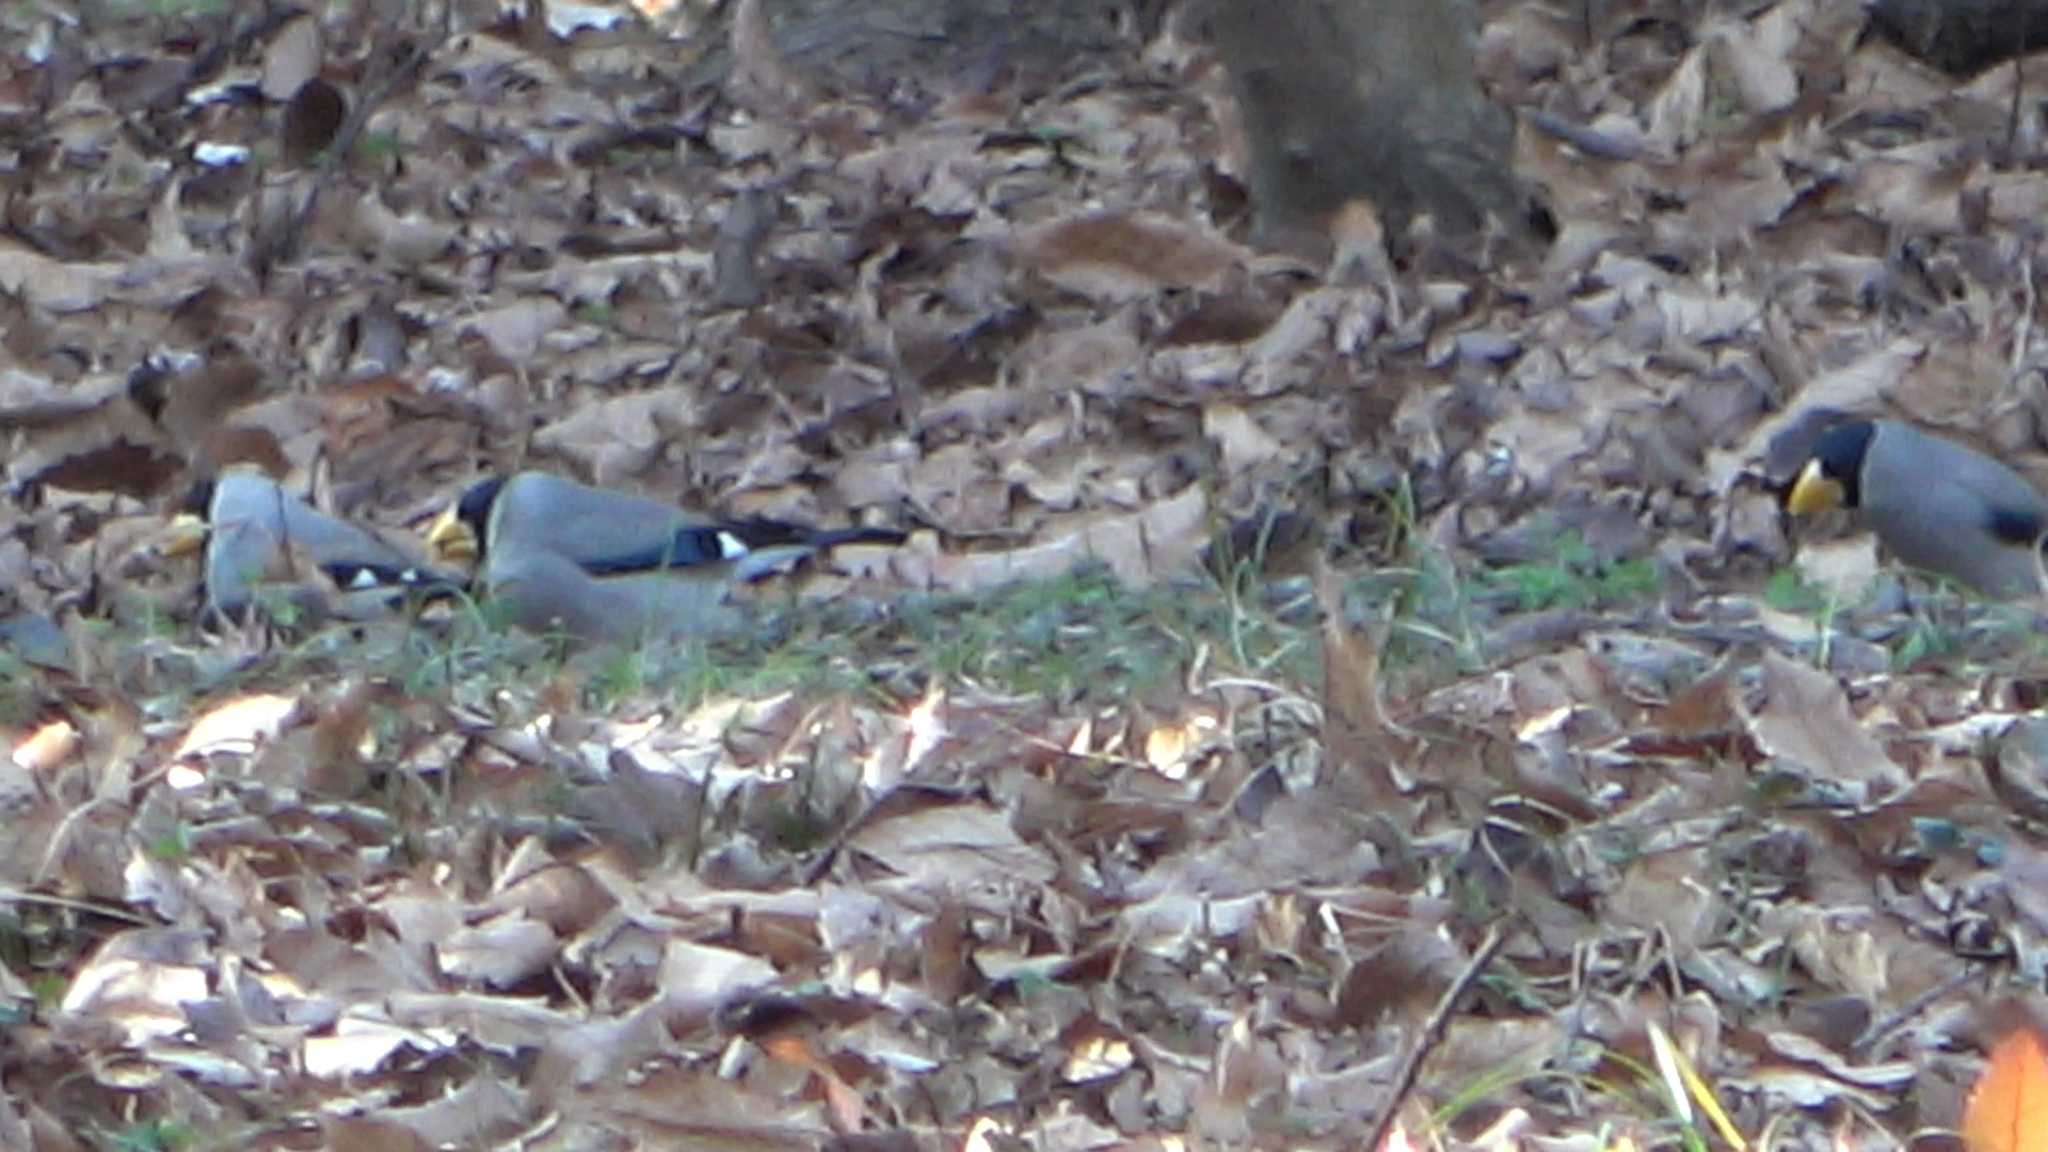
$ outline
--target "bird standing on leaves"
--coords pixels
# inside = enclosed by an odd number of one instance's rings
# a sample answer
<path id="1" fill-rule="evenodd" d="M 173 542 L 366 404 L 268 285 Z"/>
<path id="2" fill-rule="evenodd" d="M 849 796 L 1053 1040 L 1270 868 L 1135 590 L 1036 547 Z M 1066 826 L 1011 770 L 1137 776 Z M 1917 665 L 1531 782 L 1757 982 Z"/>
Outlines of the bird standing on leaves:
<path id="1" fill-rule="evenodd" d="M 1839 506 L 1855 509 L 1892 554 L 1905 564 L 1944 576 L 1994 598 L 2037 596 L 2042 586 L 2042 537 L 2048 530 L 2048 504 L 2028 481 L 2010 467 L 1975 450 L 1896 421 L 1857 419 L 1836 424 L 1824 433 L 1787 494 L 1786 508 L 1794 515 L 1808 515 Z"/>
<path id="2" fill-rule="evenodd" d="M 904 534 L 881 528 L 821 529 L 766 520 L 709 520 L 649 498 L 580 484 L 551 474 L 531 471 L 483 480 L 469 488 L 430 528 L 427 538 L 436 560 L 446 564 L 473 563 L 476 585 L 520 627 L 596 641 L 631 641 L 647 637 L 701 635 L 728 630 L 741 619 L 731 595 L 736 586 L 784 567 L 799 557 L 848 543 L 901 544 Z"/>
<path id="3" fill-rule="evenodd" d="M 262 472 L 235 466 L 197 487 L 187 501 L 187 510 L 174 519 L 160 548 L 168 555 L 183 555 L 204 548 L 203 582 L 208 610 L 238 616 L 268 592 L 315 616 L 363 618 L 387 611 L 409 595 L 447 594 L 460 583 L 364 527 L 323 514 Z"/>

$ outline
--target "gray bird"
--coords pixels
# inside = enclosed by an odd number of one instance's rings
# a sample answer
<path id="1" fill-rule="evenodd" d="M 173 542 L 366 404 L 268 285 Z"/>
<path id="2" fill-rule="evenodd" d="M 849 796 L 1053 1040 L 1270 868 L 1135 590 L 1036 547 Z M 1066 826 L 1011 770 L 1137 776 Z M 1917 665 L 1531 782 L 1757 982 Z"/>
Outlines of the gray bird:
<path id="1" fill-rule="evenodd" d="M 1855 419 L 1834 425 L 1823 434 L 1788 493 L 1786 506 L 1793 515 L 1808 515 L 1838 506 L 1853 508 L 1901 563 L 1947 577 L 1992 598 L 2036 596 L 2041 590 L 2041 540 L 2048 527 L 2048 504 L 2028 481 L 2007 465 L 1972 449 L 1896 421 Z"/>
<path id="2" fill-rule="evenodd" d="M 437 562 L 473 565 L 477 587 L 517 625 L 535 632 L 560 632 L 583 640 L 628 642 L 644 638 L 704 635 L 730 630 L 744 619 L 732 595 L 738 585 L 785 567 L 805 555 L 849 543 L 901 544 L 904 534 L 881 528 L 822 529 L 767 520 L 717 520 L 696 516 L 670 504 L 628 493 L 592 487 L 546 473 L 530 471 L 481 481 L 468 489 L 429 529 L 427 539 Z"/>
<path id="3" fill-rule="evenodd" d="M 235 616 L 273 595 L 316 617 L 366 618 L 393 609 L 409 596 L 447 595 L 460 587 L 460 580 L 436 570 L 397 545 L 366 528 L 320 512 L 263 473 L 236 467 L 197 487 L 186 502 L 186 512 L 175 518 L 161 547 L 168 554 L 185 554 L 204 546 L 203 580 L 208 610 Z"/>

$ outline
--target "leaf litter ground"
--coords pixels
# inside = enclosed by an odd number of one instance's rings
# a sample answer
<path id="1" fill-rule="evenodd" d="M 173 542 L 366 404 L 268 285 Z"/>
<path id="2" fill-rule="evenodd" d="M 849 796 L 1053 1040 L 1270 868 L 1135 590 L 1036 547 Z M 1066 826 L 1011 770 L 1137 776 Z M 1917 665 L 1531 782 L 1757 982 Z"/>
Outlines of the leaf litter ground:
<path id="1" fill-rule="evenodd" d="M 1786 537 L 1771 494 L 1785 437 L 1816 409 L 1882 406 L 2036 466 L 2044 401 L 2030 341 L 2039 172 L 2005 158 L 2011 75 L 1950 85 L 1859 36 L 1861 5 L 1821 0 L 1589 28 L 1533 5 L 1485 5 L 1480 70 L 1518 108 L 1573 106 L 1598 141 L 1524 129 L 1517 166 L 1545 181 L 1563 232 L 1542 267 L 1479 275 L 1458 259 L 1422 259 L 1393 283 L 1358 287 L 1248 246 L 1225 88 L 1209 53 L 1169 27 L 1121 70 L 1068 86 L 883 103 L 797 90 L 738 104 L 683 87 L 689 12 L 565 34 L 207 10 L 6 13 L 0 118 L 33 128 L 7 175 L 13 232 L 0 242 L 6 501 L 0 953 L 0 1145 L 138 1147 L 1356 1147 L 1374 1136 L 1455 1147 L 1695 1146 L 1736 1132 L 1783 1147 L 1892 1148 L 1958 1120 L 1983 1051 L 2015 1023 L 2038 1019 L 2048 750 L 2041 643 L 2031 610 L 1980 606 L 1878 575 L 1866 540 Z M 188 465 L 246 459 L 314 485 L 324 506 L 396 530 L 421 523 L 483 467 L 547 466 L 733 513 L 911 524 L 918 538 L 774 592 L 761 636 L 679 651 L 569 652 L 461 612 L 355 628 L 194 630 L 191 577 L 152 549 Z"/>

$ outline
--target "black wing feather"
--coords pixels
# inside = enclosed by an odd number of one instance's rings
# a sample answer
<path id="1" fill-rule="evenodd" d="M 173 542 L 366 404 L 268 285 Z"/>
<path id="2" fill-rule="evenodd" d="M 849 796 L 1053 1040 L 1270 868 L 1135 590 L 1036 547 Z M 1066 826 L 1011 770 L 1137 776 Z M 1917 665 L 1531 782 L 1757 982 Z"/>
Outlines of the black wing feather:
<path id="1" fill-rule="evenodd" d="M 827 529 L 763 518 L 724 523 L 722 529 L 750 549 L 796 545 L 822 549 L 854 543 L 903 544 L 907 538 L 904 533 L 893 529 L 874 527 L 852 527 Z"/>
<path id="2" fill-rule="evenodd" d="M 338 588 L 345 591 L 386 588 L 424 594 L 429 596 L 452 595 L 463 587 L 460 581 L 430 569 L 370 563 L 337 561 L 319 564 L 321 571 Z"/>
<path id="3" fill-rule="evenodd" d="M 722 563 L 759 549 L 796 545 L 822 549 L 850 543 L 902 544 L 907 536 L 893 529 L 861 527 L 823 530 L 803 525 L 760 518 L 712 525 L 698 525 L 678 529 L 666 547 L 581 561 L 582 568 L 596 576 L 615 576 Z"/>
<path id="4" fill-rule="evenodd" d="M 678 529 L 664 546 L 610 556 L 580 560 L 581 567 L 595 576 L 612 576 L 655 571 L 670 568 L 686 568 L 718 563 L 728 559 L 720 540 L 721 529 L 714 526 L 694 526 Z"/>
<path id="5" fill-rule="evenodd" d="M 2032 546 L 2042 537 L 2045 527 L 2041 514 L 2033 510 L 2004 507 L 1993 507 L 1990 511 L 1989 527 L 1993 535 L 2005 543 L 2027 546 Z"/>

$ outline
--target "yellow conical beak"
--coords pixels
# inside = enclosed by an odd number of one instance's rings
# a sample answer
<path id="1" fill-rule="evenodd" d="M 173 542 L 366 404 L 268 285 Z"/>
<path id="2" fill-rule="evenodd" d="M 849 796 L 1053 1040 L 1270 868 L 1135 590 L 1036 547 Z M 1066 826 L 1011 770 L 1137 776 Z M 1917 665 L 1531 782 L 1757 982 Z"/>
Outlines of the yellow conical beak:
<path id="1" fill-rule="evenodd" d="M 425 539 L 435 560 L 440 563 L 455 565 L 473 565 L 480 554 L 479 540 L 471 526 L 460 518 L 456 507 L 451 505 L 429 527 Z"/>
<path id="2" fill-rule="evenodd" d="M 209 527 L 201 516 L 183 512 L 172 519 L 155 545 L 159 553 L 167 557 L 185 557 L 197 552 L 204 547 L 209 533 Z"/>
<path id="3" fill-rule="evenodd" d="M 1842 506 L 1845 494 L 1841 484 L 1823 474 L 1819 460 L 1809 460 L 1794 483 L 1787 500 L 1787 508 L 1792 514 L 1800 516 L 1810 515 Z"/>

